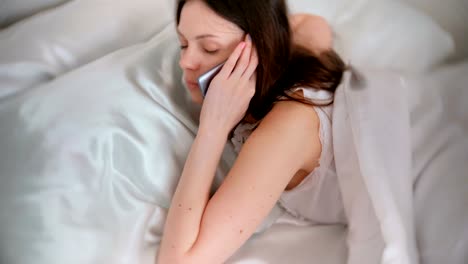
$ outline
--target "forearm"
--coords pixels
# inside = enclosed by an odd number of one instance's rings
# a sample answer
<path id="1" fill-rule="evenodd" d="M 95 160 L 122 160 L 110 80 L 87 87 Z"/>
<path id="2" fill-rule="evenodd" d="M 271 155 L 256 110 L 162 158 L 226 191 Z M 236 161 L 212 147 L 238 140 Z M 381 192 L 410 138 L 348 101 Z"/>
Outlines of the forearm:
<path id="1" fill-rule="evenodd" d="M 210 190 L 217 166 L 223 151 L 227 136 L 222 132 L 200 130 L 194 141 L 185 164 L 184 168 L 175 193 L 173 197 L 167 218 L 163 238 L 157 263 L 165 264 L 166 262 L 175 263 L 174 258 L 179 258 L 189 252 L 197 240 L 204 211 L 209 199 L 209 194 Z"/>

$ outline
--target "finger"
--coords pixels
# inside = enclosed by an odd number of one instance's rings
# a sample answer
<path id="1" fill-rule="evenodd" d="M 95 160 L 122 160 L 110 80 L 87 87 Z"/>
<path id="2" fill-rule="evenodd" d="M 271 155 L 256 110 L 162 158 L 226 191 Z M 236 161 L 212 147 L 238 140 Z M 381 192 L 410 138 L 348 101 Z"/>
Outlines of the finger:
<path id="1" fill-rule="evenodd" d="M 222 75 L 227 78 L 228 77 L 230 76 L 233 71 L 242 52 L 246 45 L 247 44 L 243 41 L 240 43 L 239 43 L 235 50 L 233 52 L 228 59 L 220 72 L 220 75 Z"/>
<path id="2" fill-rule="evenodd" d="M 250 93 L 250 97 L 253 97 L 255 95 L 256 91 L 256 73 L 255 73 L 249 78 L 248 83 L 249 81 Z"/>
<path id="3" fill-rule="evenodd" d="M 257 68 L 258 64 L 258 57 L 257 52 L 255 48 L 253 48 L 251 53 L 251 57 L 249 63 L 249 64 L 243 75 L 245 78 L 249 78 L 250 79 L 255 72 Z"/>
<path id="4" fill-rule="evenodd" d="M 243 75 L 247 68 L 249 64 L 251 56 L 252 46 L 252 42 L 249 36 L 250 35 L 247 35 L 245 40 L 246 44 L 245 48 L 243 50 L 240 58 L 237 63 L 232 73 L 233 76 L 240 77 Z"/>

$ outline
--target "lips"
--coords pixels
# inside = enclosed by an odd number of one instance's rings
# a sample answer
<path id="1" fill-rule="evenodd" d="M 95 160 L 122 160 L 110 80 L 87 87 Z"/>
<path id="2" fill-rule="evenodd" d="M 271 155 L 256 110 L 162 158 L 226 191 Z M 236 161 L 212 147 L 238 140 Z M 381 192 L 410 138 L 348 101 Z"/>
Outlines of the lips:
<path id="1" fill-rule="evenodd" d="M 198 89 L 198 83 L 196 82 L 191 81 L 186 79 L 184 79 L 185 82 L 189 88 L 194 90 L 197 89 Z"/>
<path id="2" fill-rule="evenodd" d="M 190 85 L 198 85 L 198 83 L 196 82 L 191 81 L 187 80 L 185 80 L 186 83 Z"/>

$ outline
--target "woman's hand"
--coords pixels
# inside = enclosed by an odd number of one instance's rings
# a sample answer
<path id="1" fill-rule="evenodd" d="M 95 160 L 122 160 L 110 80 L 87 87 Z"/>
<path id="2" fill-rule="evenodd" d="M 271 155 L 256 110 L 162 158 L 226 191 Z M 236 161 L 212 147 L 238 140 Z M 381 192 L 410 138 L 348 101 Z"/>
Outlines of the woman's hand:
<path id="1" fill-rule="evenodd" d="M 293 41 L 294 43 L 307 49 L 314 53 L 317 56 L 323 52 L 332 49 L 333 41 L 333 34 L 331 29 L 327 22 L 323 17 L 306 14 L 296 14 L 290 16 L 289 20 L 293 36 Z"/>
<path id="2" fill-rule="evenodd" d="M 239 44 L 226 62 L 221 70 L 212 81 L 210 85 L 202 107 L 200 118 L 200 129 L 204 130 L 215 131 L 215 133 L 224 133 L 227 135 L 232 128 L 242 120 L 248 108 L 251 98 L 255 95 L 256 80 L 256 76 L 255 72 L 258 64 L 258 59 L 256 51 L 249 36 L 247 36 L 245 41 Z"/>

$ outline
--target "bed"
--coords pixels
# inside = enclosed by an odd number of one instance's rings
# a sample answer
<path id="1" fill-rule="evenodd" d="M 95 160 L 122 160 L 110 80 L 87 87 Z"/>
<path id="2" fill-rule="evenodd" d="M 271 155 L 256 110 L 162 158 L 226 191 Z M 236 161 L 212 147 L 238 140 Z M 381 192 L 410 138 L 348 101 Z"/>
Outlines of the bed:
<path id="1" fill-rule="evenodd" d="M 191 104 L 181 82 L 181 72 L 178 66 L 178 45 L 174 29 L 172 0 L 47 0 L 23 1 L 3 0 L 0 8 L 0 263 L 17 264 L 89 263 L 142 264 L 154 263 L 168 207 L 186 156 L 197 129 L 198 106 Z M 468 96 L 466 86 L 468 79 L 468 5 L 462 0 L 446 1 L 442 9 L 438 1 L 401 1 L 289 0 L 291 11 L 317 14 L 327 18 L 335 33 L 335 49 L 355 70 L 347 75 L 336 96 L 334 120 L 335 153 L 348 222 L 347 226 L 322 226 L 300 221 L 277 205 L 254 235 L 227 263 L 239 264 L 322 263 L 326 264 L 359 263 L 411 264 L 415 263 L 434 264 L 443 263 L 464 264 L 468 262 Z M 227 145 L 218 169 L 213 190 L 219 185 L 235 158 L 232 147 Z"/>

